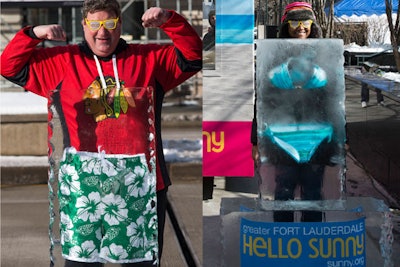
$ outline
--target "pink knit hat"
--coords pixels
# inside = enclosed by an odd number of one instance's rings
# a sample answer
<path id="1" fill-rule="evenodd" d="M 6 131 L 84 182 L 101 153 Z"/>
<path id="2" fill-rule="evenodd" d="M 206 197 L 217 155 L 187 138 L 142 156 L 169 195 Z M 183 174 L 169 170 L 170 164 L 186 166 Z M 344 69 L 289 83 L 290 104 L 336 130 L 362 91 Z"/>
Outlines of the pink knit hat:
<path id="1" fill-rule="evenodd" d="M 308 11 L 311 13 L 312 19 L 315 19 L 315 17 L 311 4 L 310 4 L 306 2 L 294 2 L 290 4 L 288 4 L 285 8 L 284 13 L 281 19 L 282 24 L 285 20 L 289 12 L 296 11 Z"/>

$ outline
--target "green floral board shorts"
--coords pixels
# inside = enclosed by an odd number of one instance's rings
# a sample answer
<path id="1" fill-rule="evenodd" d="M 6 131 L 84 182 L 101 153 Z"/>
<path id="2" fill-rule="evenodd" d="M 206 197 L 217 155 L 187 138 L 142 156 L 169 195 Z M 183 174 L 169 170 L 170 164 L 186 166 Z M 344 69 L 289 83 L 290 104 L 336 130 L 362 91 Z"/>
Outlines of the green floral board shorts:
<path id="1" fill-rule="evenodd" d="M 63 257 L 69 260 L 81 262 L 97 262 L 130 263 L 157 260 L 158 247 L 157 238 L 156 183 L 156 178 L 154 173 L 150 171 L 144 154 L 133 155 L 109 155 L 102 153 L 79 152 L 72 148 L 67 148 L 60 164 L 59 177 L 59 187 L 58 194 L 60 205 L 60 226 L 62 251 Z"/>

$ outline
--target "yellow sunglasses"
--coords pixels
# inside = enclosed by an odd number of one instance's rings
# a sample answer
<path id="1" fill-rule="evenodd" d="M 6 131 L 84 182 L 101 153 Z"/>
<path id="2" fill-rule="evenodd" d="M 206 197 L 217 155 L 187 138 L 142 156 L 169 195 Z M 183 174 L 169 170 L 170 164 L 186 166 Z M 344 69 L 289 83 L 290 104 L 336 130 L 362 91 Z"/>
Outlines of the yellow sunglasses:
<path id="1" fill-rule="evenodd" d="M 119 17 L 115 19 L 99 20 L 89 20 L 86 18 L 85 17 L 85 21 L 88 26 L 92 31 L 96 31 L 99 30 L 102 25 L 103 25 L 104 28 L 108 30 L 113 30 L 116 28 Z"/>
<path id="2" fill-rule="evenodd" d="M 305 28 L 310 28 L 313 22 L 311 19 L 303 21 L 299 20 L 300 21 L 294 20 L 289 20 L 288 22 L 291 28 L 295 29 L 299 27 L 301 25 Z"/>

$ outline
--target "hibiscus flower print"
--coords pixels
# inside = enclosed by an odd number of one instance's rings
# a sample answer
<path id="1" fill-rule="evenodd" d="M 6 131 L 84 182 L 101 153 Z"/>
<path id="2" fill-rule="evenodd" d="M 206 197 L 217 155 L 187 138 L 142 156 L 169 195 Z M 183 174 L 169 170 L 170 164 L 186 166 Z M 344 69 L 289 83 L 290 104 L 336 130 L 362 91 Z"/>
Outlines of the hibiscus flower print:
<path id="1" fill-rule="evenodd" d="M 86 221 L 95 222 L 99 220 L 101 216 L 101 211 L 99 207 L 101 202 L 100 195 L 98 192 L 92 192 L 86 197 L 87 196 L 82 196 L 77 199 L 76 205 L 77 211 L 77 215 L 81 220 Z"/>
<path id="2" fill-rule="evenodd" d="M 126 234 L 129 238 L 129 244 L 134 248 L 136 248 L 136 250 L 145 252 L 151 250 L 149 251 L 156 249 L 157 242 L 154 238 L 154 232 L 157 229 L 154 227 L 154 223 L 147 222 L 145 216 L 140 216 L 136 221 L 129 224 L 126 228 Z M 154 217 L 151 221 L 155 222 Z M 151 256 L 149 255 L 145 254 L 148 256 Z"/>
<path id="3" fill-rule="evenodd" d="M 82 164 L 82 171 L 86 173 L 97 175 L 104 174 L 108 176 L 108 177 L 117 175 L 118 173 L 115 167 L 111 162 L 104 158 L 100 159 L 94 158 L 86 159 L 82 158 L 83 163 Z"/>
<path id="4" fill-rule="evenodd" d="M 137 220 L 136 222 L 132 222 L 127 228 L 127 235 L 130 239 L 130 244 L 132 247 L 139 248 L 144 248 L 145 244 L 146 234 L 146 229 L 144 221 L 145 221 L 143 216 L 140 216 Z"/>
<path id="5" fill-rule="evenodd" d="M 80 187 L 79 176 L 77 172 L 73 166 L 65 164 L 61 166 L 60 170 L 59 181 L 59 185 L 61 193 L 68 196 L 72 193 L 70 192 L 76 192 L 80 191 Z"/>
<path id="6" fill-rule="evenodd" d="M 70 249 L 69 256 L 72 258 L 81 258 L 79 259 L 86 258 L 97 258 L 98 252 L 95 245 L 93 241 L 85 241 L 79 246 L 75 246 Z"/>
<path id="7" fill-rule="evenodd" d="M 96 167 L 98 160 L 94 159 L 83 159 L 82 157 L 82 172 L 89 173 L 93 173 L 95 175 L 100 175 L 100 170 L 97 168 Z"/>
<path id="8" fill-rule="evenodd" d="M 128 188 L 128 194 L 133 196 L 136 197 L 141 197 L 149 193 L 150 189 L 150 185 L 145 177 L 147 178 L 146 174 L 147 168 L 143 165 L 139 165 L 134 168 L 133 172 L 125 176 L 125 184 Z"/>
<path id="9" fill-rule="evenodd" d="M 126 259 L 128 256 L 128 254 L 126 250 L 121 246 L 113 243 L 108 247 L 104 247 L 101 249 L 101 253 L 102 257 L 106 257 L 107 258 L 115 261 L 120 260 Z"/>
<path id="10" fill-rule="evenodd" d="M 62 245 L 64 244 L 72 241 L 73 235 L 74 233 L 72 229 L 73 229 L 73 224 L 71 218 L 63 212 L 60 212 L 60 217 L 61 235 L 61 240 L 60 240 Z"/>
<path id="11" fill-rule="evenodd" d="M 105 159 L 101 159 L 100 161 L 101 171 L 102 173 L 107 175 L 108 177 L 115 176 L 118 174 L 118 171 L 117 171 L 115 166 L 109 161 Z"/>
<path id="12" fill-rule="evenodd" d="M 97 239 L 100 240 L 103 238 L 102 229 L 100 228 L 96 230 L 95 234 Z"/>
<path id="13" fill-rule="evenodd" d="M 116 164 L 116 168 L 120 170 L 123 170 L 127 168 L 126 165 L 126 160 L 122 159 L 121 159 L 117 161 Z"/>
<path id="14" fill-rule="evenodd" d="M 102 203 L 99 205 L 99 209 L 104 211 L 104 220 L 110 225 L 117 225 L 122 221 L 123 221 L 127 220 L 128 210 L 126 207 L 127 205 L 124 199 L 121 198 L 121 196 L 115 195 L 111 193 L 111 194 L 107 195 L 102 199 Z"/>

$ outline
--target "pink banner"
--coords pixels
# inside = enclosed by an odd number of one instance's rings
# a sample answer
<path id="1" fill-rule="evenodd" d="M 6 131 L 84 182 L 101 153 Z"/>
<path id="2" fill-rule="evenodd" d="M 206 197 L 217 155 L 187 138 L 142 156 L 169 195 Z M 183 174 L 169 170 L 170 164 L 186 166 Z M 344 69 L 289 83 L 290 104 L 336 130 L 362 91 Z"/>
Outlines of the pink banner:
<path id="1" fill-rule="evenodd" d="M 227 121 L 211 122 L 203 121 L 203 176 L 228 176 L 249 177 L 253 177 L 254 173 L 254 163 L 252 159 L 252 145 L 250 141 L 251 129 L 252 121 Z"/>

